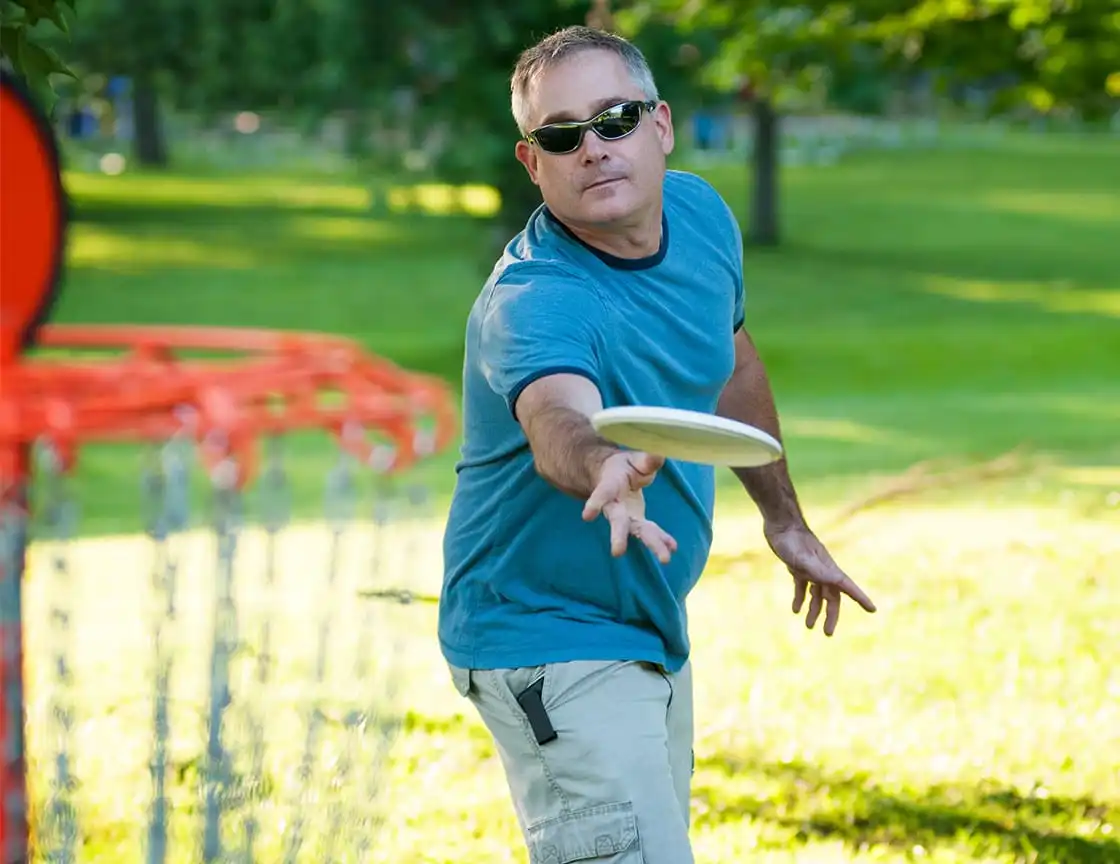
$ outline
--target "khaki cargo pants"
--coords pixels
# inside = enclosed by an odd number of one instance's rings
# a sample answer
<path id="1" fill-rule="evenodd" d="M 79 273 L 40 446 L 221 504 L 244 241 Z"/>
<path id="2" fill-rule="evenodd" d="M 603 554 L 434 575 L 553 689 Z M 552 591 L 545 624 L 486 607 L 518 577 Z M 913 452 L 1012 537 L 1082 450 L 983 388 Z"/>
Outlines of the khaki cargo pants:
<path id="1" fill-rule="evenodd" d="M 689 838 L 689 810 L 693 755 L 693 716 L 691 666 L 674 674 L 646 662 L 576 661 L 520 669 L 472 670 L 450 668 L 457 691 L 471 700 L 496 742 L 532 864 L 573 864 L 580 861 L 601 864 L 694 864 Z"/>

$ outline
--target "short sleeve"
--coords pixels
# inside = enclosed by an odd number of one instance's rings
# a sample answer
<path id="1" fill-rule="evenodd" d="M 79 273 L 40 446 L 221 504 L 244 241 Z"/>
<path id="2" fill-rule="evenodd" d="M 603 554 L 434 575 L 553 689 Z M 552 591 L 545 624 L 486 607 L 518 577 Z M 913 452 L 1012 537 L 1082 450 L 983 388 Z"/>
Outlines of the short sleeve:
<path id="1" fill-rule="evenodd" d="M 598 386 L 600 379 L 601 338 L 604 310 L 592 284 L 551 265 L 516 267 L 503 275 L 495 285 L 481 322 L 479 353 L 481 372 L 492 389 L 505 400 L 512 414 L 516 417 L 516 401 L 525 388 L 534 381 L 551 374 L 566 373 L 584 375 Z"/>
<path id="2" fill-rule="evenodd" d="M 734 243 L 733 255 L 736 264 L 735 283 L 735 294 L 733 316 L 733 333 L 737 333 L 745 324 L 745 286 L 744 263 L 744 248 L 741 230 L 737 219 L 732 211 L 728 207 L 728 218 L 733 229 Z"/>

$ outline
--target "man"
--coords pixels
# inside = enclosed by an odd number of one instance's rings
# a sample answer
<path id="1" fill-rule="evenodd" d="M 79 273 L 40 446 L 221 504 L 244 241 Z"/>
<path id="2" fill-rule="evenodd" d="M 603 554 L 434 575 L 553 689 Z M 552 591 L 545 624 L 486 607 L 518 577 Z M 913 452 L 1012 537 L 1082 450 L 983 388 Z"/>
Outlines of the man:
<path id="1" fill-rule="evenodd" d="M 441 646 L 460 694 L 469 697 L 494 737 L 533 864 L 600 861 L 616 864 L 686 864 L 693 861 L 688 834 L 693 728 L 686 598 L 703 571 L 710 547 L 715 487 L 714 469 L 621 450 L 598 437 L 587 419 L 604 405 L 661 405 L 722 414 L 780 434 L 768 379 L 745 328 L 741 238 L 735 218 L 711 185 L 693 175 L 665 169 L 674 141 L 670 110 L 659 98 L 649 67 L 635 46 L 612 35 L 578 26 L 554 34 L 523 53 L 511 78 L 512 110 L 522 134 L 515 152 L 545 201 L 506 248 L 471 312 L 466 332 L 462 457 L 445 537 L 445 577 L 439 627 Z M 824 608 L 826 634 L 834 633 L 842 593 L 874 612 L 872 602 L 839 568 L 807 527 L 783 462 L 735 472 L 763 515 L 766 540 L 795 577 L 793 611 L 800 612 L 808 589 L 807 625 L 812 628 Z"/>

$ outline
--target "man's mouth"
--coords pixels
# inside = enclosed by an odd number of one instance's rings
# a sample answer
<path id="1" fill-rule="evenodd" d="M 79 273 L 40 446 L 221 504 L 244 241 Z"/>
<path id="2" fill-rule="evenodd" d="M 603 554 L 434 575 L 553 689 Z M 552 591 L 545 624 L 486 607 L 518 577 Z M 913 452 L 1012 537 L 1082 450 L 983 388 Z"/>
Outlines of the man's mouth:
<path id="1" fill-rule="evenodd" d="M 614 178 L 604 178 L 593 183 L 586 187 L 585 191 L 590 191 L 590 190 L 604 187 L 620 181 L 625 178 L 619 177 Z"/>

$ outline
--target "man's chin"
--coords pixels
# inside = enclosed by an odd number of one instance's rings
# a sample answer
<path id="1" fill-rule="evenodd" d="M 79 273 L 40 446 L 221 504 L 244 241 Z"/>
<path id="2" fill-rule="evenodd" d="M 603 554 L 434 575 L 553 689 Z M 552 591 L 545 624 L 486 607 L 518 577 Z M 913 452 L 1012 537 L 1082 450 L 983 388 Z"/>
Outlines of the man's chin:
<path id="1" fill-rule="evenodd" d="M 636 203 L 627 196 L 618 196 L 607 200 L 595 201 L 585 201 L 581 216 L 587 223 L 601 225 L 609 225 L 620 222 L 629 221 L 637 209 Z"/>

